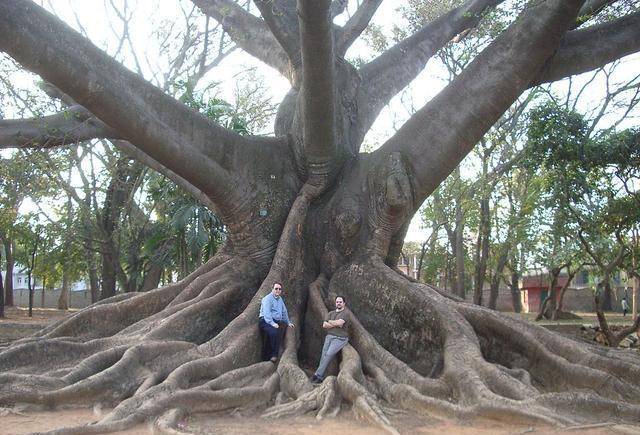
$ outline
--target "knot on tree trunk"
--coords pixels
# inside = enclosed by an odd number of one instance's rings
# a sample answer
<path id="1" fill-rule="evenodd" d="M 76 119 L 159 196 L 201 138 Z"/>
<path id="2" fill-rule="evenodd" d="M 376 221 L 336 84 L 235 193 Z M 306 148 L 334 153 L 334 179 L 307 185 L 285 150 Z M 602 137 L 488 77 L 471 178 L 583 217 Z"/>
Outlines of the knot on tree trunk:
<path id="1" fill-rule="evenodd" d="M 384 258 L 389 250 L 392 238 L 401 228 L 413 210 L 414 192 L 408 167 L 405 163 L 400 152 L 393 152 L 388 155 L 380 167 L 374 167 L 369 176 L 369 188 L 372 201 L 372 211 L 369 215 L 369 225 L 373 234 L 369 248 Z M 382 172 L 383 176 L 379 177 Z"/>

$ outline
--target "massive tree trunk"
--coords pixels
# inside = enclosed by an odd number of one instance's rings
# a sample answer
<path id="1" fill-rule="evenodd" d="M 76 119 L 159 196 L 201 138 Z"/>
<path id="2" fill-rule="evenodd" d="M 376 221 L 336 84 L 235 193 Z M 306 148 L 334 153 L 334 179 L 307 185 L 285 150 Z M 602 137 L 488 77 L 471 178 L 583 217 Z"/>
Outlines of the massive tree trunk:
<path id="1" fill-rule="evenodd" d="M 333 25 L 330 0 L 297 0 L 289 0 L 256 3 L 263 17 L 252 16 L 231 0 L 193 0 L 205 13 L 222 22 L 239 46 L 290 78 L 293 88 L 281 105 L 276 122 L 277 137 L 242 137 L 198 115 L 126 69 L 35 4 L 24 0 L 0 1 L 0 48 L 76 100 L 75 112 L 37 121 L 0 120 L 0 143 L 14 146 L 57 145 L 98 136 L 124 139 L 146 159 L 215 210 L 228 228 L 228 241 L 215 257 L 176 283 L 144 293 L 123 293 L 99 302 L 0 352 L 0 405 L 22 401 L 49 406 L 106 402 L 116 407 L 90 426 L 66 428 L 65 433 L 98 433 L 120 430 L 153 418 L 158 429 L 168 431 L 187 413 L 269 405 L 277 395 L 285 400 L 265 411 L 266 416 L 294 415 L 315 410 L 321 416 L 337 412 L 340 396 L 370 422 L 393 432 L 381 402 L 444 418 L 485 416 L 558 425 L 585 424 L 606 418 L 636 423 L 640 410 L 640 367 L 637 357 L 585 346 L 410 280 L 394 270 L 410 217 L 520 94 L 533 84 L 584 71 L 638 49 L 638 14 L 593 29 L 573 30 L 582 0 L 535 1 L 461 74 L 374 153 L 358 153 L 365 134 L 387 101 L 416 77 L 433 54 L 461 32 L 477 24 L 486 9 L 501 1 L 469 0 L 357 70 L 342 55 L 367 24 L 380 1 L 365 1 L 343 28 Z M 319 323 L 333 294 L 345 294 L 355 316 L 350 344 L 343 351 L 339 372 L 314 390 L 303 369 L 320 351 Z M 259 361 L 258 313 L 260 301 L 276 280 L 284 284 L 289 312 L 297 327 L 286 334 L 284 352 L 277 364 Z"/>

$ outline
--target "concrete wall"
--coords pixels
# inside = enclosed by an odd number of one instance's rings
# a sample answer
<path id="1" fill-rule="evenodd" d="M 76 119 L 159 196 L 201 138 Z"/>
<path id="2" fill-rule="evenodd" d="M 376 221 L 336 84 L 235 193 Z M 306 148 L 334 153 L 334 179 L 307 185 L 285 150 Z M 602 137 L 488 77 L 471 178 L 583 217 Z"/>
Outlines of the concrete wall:
<path id="1" fill-rule="evenodd" d="M 593 293 L 590 289 L 578 289 L 568 288 L 564 296 L 564 310 L 574 312 L 595 312 L 595 305 Z M 614 307 L 615 309 L 615 302 Z"/>
<path id="2" fill-rule="evenodd" d="M 496 303 L 496 310 L 504 312 L 514 312 L 512 297 L 510 288 L 504 287 L 500 287 L 499 290 L 498 297 Z M 490 288 L 484 288 L 482 298 L 482 306 L 488 306 L 490 298 Z M 468 302 L 473 302 L 473 291 L 469 291 L 465 296 L 465 300 Z"/>
<path id="3" fill-rule="evenodd" d="M 33 307 L 37 308 L 57 308 L 61 289 L 50 290 L 50 289 L 45 290 L 45 302 L 43 307 L 42 302 L 42 289 L 38 289 L 34 291 Z M 83 308 L 91 304 L 91 297 L 90 290 L 86 290 L 69 292 L 69 308 Z M 29 307 L 29 291 L 26 289 L 14 289 L 14 304 L 19 307 Z"/>

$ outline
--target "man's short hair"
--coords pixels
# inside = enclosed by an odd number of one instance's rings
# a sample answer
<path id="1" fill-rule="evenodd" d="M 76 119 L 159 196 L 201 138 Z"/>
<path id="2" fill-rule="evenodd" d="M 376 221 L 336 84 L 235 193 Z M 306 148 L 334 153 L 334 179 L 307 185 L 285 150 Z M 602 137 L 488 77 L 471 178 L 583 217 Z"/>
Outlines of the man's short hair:
<path id="1" fill-rule="evenodd" d="M 337 295 L 335 298 L 336 301 L 339 297 L 340 298 L 344 301 L 342 302 L 346 304 L 346 300 L 345 297 L 341 296 L 342 295 Z"/>
<path id="2" fill-rule="evenodd" d="M 273 288 L 277 285 L 279 285 L 282 289 L 282 284 L 279 282 L 274 282 L 272 288 Z"/>

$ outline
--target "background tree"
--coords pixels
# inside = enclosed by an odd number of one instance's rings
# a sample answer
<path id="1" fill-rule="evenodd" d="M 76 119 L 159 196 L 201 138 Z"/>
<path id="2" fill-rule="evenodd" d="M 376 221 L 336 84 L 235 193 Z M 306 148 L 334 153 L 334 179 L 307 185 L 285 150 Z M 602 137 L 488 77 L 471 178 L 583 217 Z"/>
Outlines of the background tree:
<path id="1" fill-rule="evenodd" d="M 626 178 L 627 184 L 635 177 L 625 169 L 629 164 L 634 165 L 637 158 L 635 132 L 624 132 L 611 136 L 606 132 L 594 134 L 587 121 L 579 114 L 551 103 L 534 110 L 529 128 L 529 140 L 531 144 L 530 161 L 545 169 L 548 210 L 553 210 L 552 241 L 551 257 L 557 257 L 556 265 L 549 268 L 555 278 L 562 268 L 576 262 L 576 254 L 572 253 L 571 240 L 579 240 L 585 253 L 597 267 L 602 279 L 604 294 L 601 300 L 604 309 L 611 310 L 611 276 L 621 265 L 627 252 L 627 248 L 621 233 L 630 229 L 637 217 L 630 202 L 636 194 L 624 188 L 624 182 L 620 183 L 621 177 Z M 550 302 L 555 305 L 555 294 L 550 283 Z M 625 172 L 627 176 L 616 176 Z"/>
<path id="2" fill-rule="evenodd" d="M 334 24 L 334 14 L 343 11 L 325 0 L 255 2 L 260 18 L 230 0 L 193 0 L 205 14 L 220 22 L 237 45 L 288 78 L 292 87 L 277 111 L 274 137 L 238 134 L 205 117 L 131 71 L 31 1 L 0 2 L 0 49 L 68 95 L 77 104 L 41 119 L 1 120 L 2 143 L 18 147 L 51 146 L 97 138 L 125 140 L 147 162 L 200 198 L 218 215 L 228 231 L 225 244 L 211 260 L 180 281 L 146 293 L 123 293 L 99 302 L 0 353 L 3 380 L 0 401 L 56 404 L 109 398 L 117 407 L 90 427 L 70 428 L 70 432 L 119 430 L 155 416 L 160 427 L 173 426 L 184 414 L 266 403 L 280 391 L 293 400 L 268 409 L 266 416 L 290 415 L 319 408 L 320 416 L 335 409 L 339 393 L 366 419 L 391 431 L 379 399 L 409 408 L 453 416 L 489 415 L 559 424 L 590 422 L 614 414 L 620 420 L 635 421 L 640 393 L 638 361 L 616 352 L 604 354 L 594 349 L 406 279 L 394 270 L 411 216 L 525 90 L 532 86 L 589 70 L 638 50 L 639 14 L 635 11 L 593 27 L 588 18 L 598 12 L 591 1 L 553 0 L 527 3 L 456 78 L 418 111 L 374 153 L 359 153 L 366 133 L 389 100 L 413 80 L 437 51 L 483 19 L 485 11 L 501 5 L 500 1 L 469 0 L 428 22 L 369 62 L 351 64 L 345 54 L 371 19 L 380 1 L 363 2 L 343 25 Z M 314 390 L 302 368 L 318 353 L 320 341 L 313 326 L 326 312 L 326 304 L 337 291 L 345 294 L 355 315 L 351 345 L 344 349 L 340 373 Z M 277 280 L 285 285 L 293 322 L 305 326 L 287 335 L 285 351 L 277 365 L 258 362 L 259 335 L 256 324 L 259 302 Z M 53 373 L 50 366 L 32 366 L 20 355 L 39 355 L 46 349 L 50 364 L 69 364 L 64 378 L 42 375 L 25 383 L 24 372 Z M 374 381 L 376 393 L 364 379 L 364 372 Z M 562 387 L 553 382 L 562 371 Z"/>

